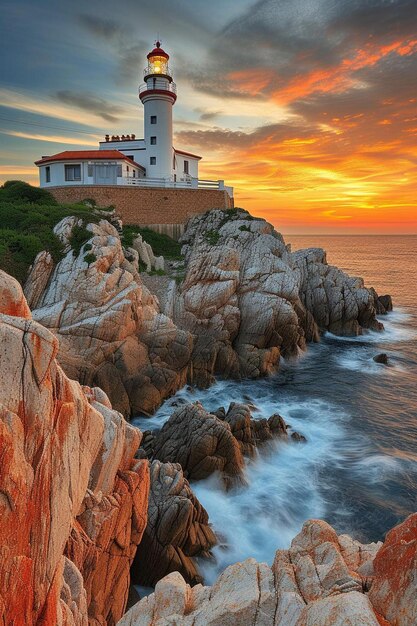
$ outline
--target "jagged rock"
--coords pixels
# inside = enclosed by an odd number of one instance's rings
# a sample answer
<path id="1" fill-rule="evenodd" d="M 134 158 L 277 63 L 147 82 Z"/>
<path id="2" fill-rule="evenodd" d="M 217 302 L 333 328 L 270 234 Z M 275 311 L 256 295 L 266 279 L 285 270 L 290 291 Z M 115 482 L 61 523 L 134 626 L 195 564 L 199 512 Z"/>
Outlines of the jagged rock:
<path id="1" fill-rule="evenodd" d="M 210 550 L 216 543 L 216 538 L 208 522 L 208 515 L 191 490 L 188 481 L 185 479 L 180 465 L 155 461 L 151 465 L 151 485 L 149 497 L 148 522 L 146 529 L 131 570 L 133 583 L 152 587 L 163 577 L 173 571 L 180 572 L 186 581 L 192 585 L 203 581 L 193 557 L 207 556 Z"/>
<path id="2" fill-rule="evenodd" d="M 149 485 L 149 473 L 146 461 L 135 461 L 134 453 L 140 442 L 141 432 L 127 424 L 119 413 L 113 410 L 107 396 L 99 389 L 82 388 L 80 384 L 67 378 L 57 363 L 58 341 L 52 333 L 33 320 L 19 284 L 0 270 L 0 439 L 2 466 L 0 474 L 0 621 L 5 624 L 30 625 L 52 624 L 78 626 L 89 624 L 114 625 L 123 613 L 129 584 L 129 566 L 146 524 L 146 507 Z"/>
<path id="3" fill-rule="evenodd" d="M 145 264 L 147 273 L 153 269 L 158 270 L 164 270 L 164 258 L 161 256 L 158 257 L 154 255 L 151 245 L 146 242 L 140 234 L 137 234 L 133 241 L 132 246 L 138 253 L 140 261 Z"/>
<path id="4" fill-rule="evenodd" d="M 238 442 L 232 433 L 229 425 L 215 416 L 209 413 L 198 402 L 177 409 L 156 435 L 153 454 L 155 459 L 164 462 L 179 463 L 183 469 L 184 475 L 191 480 L 198 480 L 206 478 L 214 472 L 219 471 L 227 485 L 242 481 L 244 463 L 242 454 Z"/>
<path id="5" fill-rule="evenodd" d="M 300 275 L 299 291 L 301 300 L 305 308 L 310 312 L 321 332 L 325 330 L 338 335 L 361 335 L 364 328 L 375 330 L 383 330 L 383 325 L 375 319 L 376 314 L 373 290 L 365 288 L 362 278 L 351 277 L 337 268 L 327 264 L 326 253 L 321 249 L 312 248 L 293 252 L 292 259 L 294 268 L 298 270 Z"/>
<path id="6" fill-rule="evenodd" d="M 307 341 L 318 341 L 320 333 L 327 330 L 339 334 L 360 334 L 364 328 L 381 329 L 382 325 L 375 319 L 376 307 L 390 306 L 386 296 L 379 300 L 376 292 L 365 288 L 362 280 L 350 277 L 327 263 L 325 253 L 317 248 L 291 253 L 280 234 L 264 220 L 253 218 L 244 210 L 235 209 L 228 211 L 214 210 L 190 220 L 182 237 L 185 258 L 184 279 L 180 287 L 168 277 L 155 281 L 148 277 L 144 285 L 138 272 L 139 258 L 149 267 L 160 267 L 148 244 L 139 238 L 135 239 L 135 248 L 124 249 L 117 229 L 105 220 L 86 226 L 92 236 L 75 256 L 70 247 L 71 232 L 81 221 L 76 217 L 66 217 L 53 229 L 64 245 L 67 254 L 53 269 L 45 253 L 38 255 L 25 286 L 26 293 L 35 307 L 34 318 L 52 331 L 60 340 L 59 360 L 66 373 L 84 384 L 100 386 L 106 391 L 115 407 L 125 415 L 153 412 L 163 400 L 188 381 L 203 387 L 209 385 L 217 374 L 230 377 L 258 377 L 273 371 L 278 367 L 281 354 L 287 358 L 294 357 L 305 348 Z M 158 298 L 148 290 L 156 289 Z"/>
<path id="7" fill-rule="evenodd" d="M 114 407 L 126 415 L 143 412 L 148 414 L 154 411 L 165 397 L 173 393 L 185 383 L 191 354 L 192 338 L 188 331 L 178 329 L 170 318 L 160 313 L 158 302 L 142 284 L 137 268 L 137 258 L 127 259 L 117 230 L 106 220 L 86 226 L 92 236 L 76 256 L 70 246 L 71 231 L 79 222 L 78 218 L 66 217 L 54 229 L 66 248 L 66 255 L 56 266 L 46 282 L 45 257 L 38 254 L 25 287 L 27 293 L 37 304 L 32 316 L 57 336 L 60 342 L 59 361 L 67 375 L 87 385 L 100 385 L 109 396 Z M 87 252 L 97 260 L 88 263 L 85 259 Z"/>
<path id="8" fill-rule="evenodd" d="M 216 210 L 191 218 L 181 239 L 186 263 L 186 274 L 173 309 L 173 319 L 179 327 L 188 329 L 195 336 L 190 379 L 201 386 L 209 385 L 216 373 L 228 376 L 256 377 L 273 371 L 279 364 L 280 355 L 292 357 L 305 348 L 306 341 L 318 341 L 320 333 L 326 330 L 338 334 L 358 335 L 365 328 L 381 330 L 382 326 L 375 318 L 376 311 L 373 292 L 365 288 L 362 279 L 349 277 L 341 271 L 327 264 L 325 251 L 317 249 L 290 252 L 281 235 L 265 220 L 252 218 L 247 212 L 239 209 L 227 211 Z"/>
<path id="9" fill-rule="evenodd" d="M 373 567 L 375 575 L 369 595 L 371 601 L 376 611 L 395 626 L 410 626 L 417 623 L 417 512 L 407 518 L 404 522 L 396 526 L 388 532 L 384 543 L 374 559 Z"/>
<path id="10" fill-rule="evenodd" d="M 325 521 L 311 520 L 305 523 L 302 530 L 293 541 L 289 550 L 278 550 L 272 568 L 263 563 L 259 564 L 253 559 L 232 565 L 223 572 L 212 587 L 197 586 L 190 588 L 176 571 L 158 582 L 154 593 L 131 608 L 121 620 L 118 626 L 161 626 L 171 624 L 186 626 L 342 626 L 349 625 L 378 626 L 379 622 L 363 586 L 364 579 L 358 570 L 372 562 L 381 544 L 362 545 L 345 536 L 339 536 Z"/>
<path id="11" fill-rule="evenodd" d="M 389 363 L 388 356 L 386 353 L 381 353 L 373 357 L 373 359 L 376 363 L 386 365 Z"/>
<path id="12" fill-rule="evenodd" d="M 54 267 L 54 262 L 50 253 L 46 251 L 41 251 L 36 257 L 29 273 L 24 290 L 25 296 L 29 307 L 32 309 L 36 308 L 38 301 L 46 288 Z"/>

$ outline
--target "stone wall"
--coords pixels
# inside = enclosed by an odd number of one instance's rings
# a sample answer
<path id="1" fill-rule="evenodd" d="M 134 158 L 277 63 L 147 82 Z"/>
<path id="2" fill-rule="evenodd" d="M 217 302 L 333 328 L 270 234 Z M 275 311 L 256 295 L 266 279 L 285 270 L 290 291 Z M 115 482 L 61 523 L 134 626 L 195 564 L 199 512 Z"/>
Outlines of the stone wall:
<path id="1" fill-rule="evenodd" d="M 125 224 L 130 224 L 168 225 L 183 224 L 194 215 L 203 213 L 214 208 L 233 208 L 233 201 L 226 191 L 214 189 L 192 189 L 156 188 L 117 186 L 82 185 L 78 186 L 55 187 L 48 189 L 60 203 L 72 203 L 89 198 L 94 199 L 98 206 L 114 206 Z"/>

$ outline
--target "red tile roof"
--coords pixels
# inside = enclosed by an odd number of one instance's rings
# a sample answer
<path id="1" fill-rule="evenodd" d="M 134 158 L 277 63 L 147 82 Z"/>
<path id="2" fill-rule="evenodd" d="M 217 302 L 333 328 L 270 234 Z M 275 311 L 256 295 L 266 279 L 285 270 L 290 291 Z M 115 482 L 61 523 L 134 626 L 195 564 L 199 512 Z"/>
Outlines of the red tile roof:
<path id="1" fill-rule="evenodd" d="M 177 153 L 183 155 L 192 157 L 198 159 L 202 159 L 202 157 L 185 151 L 179 150 L 174 148 L 175 153 Z"/>
<path id="2" fill-rule="evenodd" d="M 125 160 L 145 171 L 145 168 L 117 150 L 87 150 L 83 151 L 66 151 L 50 156 L 43 157 L 34 163 L 37 165 L 42 165 L 46 163 L 57 161 L 104 160 Z"/>

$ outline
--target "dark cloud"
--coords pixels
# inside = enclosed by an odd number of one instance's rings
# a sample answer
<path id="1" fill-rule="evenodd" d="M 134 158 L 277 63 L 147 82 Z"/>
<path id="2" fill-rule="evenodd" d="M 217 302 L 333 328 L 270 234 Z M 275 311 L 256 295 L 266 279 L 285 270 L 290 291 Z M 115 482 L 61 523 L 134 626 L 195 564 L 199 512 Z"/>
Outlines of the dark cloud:
<path id="1" fill-rule="evenodd" d="M 199 67 L 191 78 L 194 86 L 201 91 L 213 93 L 223 97 L 252 97 L 252 81 L 249 87 L 238 77 L 249 71 L 259 71 L 260 87 L 257 97 L 262 93 L 266 96 L 295 77 L 319 69 L 335 67 L 345 59 L 353 57 L 358 49 L 386 44 L 396 39 L 402 39 L 413 36 L 417 20 L 417 2 L 413 0 L 308 0 L 259 0 L 246 12 L 232 21 L 214 38 L 209 50 L 206 67 Z"/>
<path id="2" fill-rule="evenodd" d="M 228 129 L 216 128 L 209 130 L 186 130 L 176 133 L 176 139 L 192 145 L 203 146 L 210 149 L 219 149 L 223 148 L 240 149 L 248 148 L 263 143 L 275 145 L 285 140 L 297 137 L 301 138 L 309 136 L 311 129 L 307 126 L 295 124 L 271 124 L 258 127 L 251 132 L 237 131 Z"/>
<path id="3" fill-rule="evenodd" d="M 80 109 L 94 114 L 109 122 L 116 123 L 119 119 L 119 114 L 123 111 L 121 107 L 111 104 L 107 101 L 92 94 L 88 93 L 75 93 L 68 90 L 63 90 L 55 93 L 54 97 L 61 102 L 75 106 Z"/>
<path id="4" fill-rule="evenodd" d="M 78 16 L 79 23 L 92 34 L 106 40 L 118 38 L 122 36 L 126 36 L 126 34 L 131 32 L 131 26 L 123 24 L 113 19 L 106 19 L 95 15 L 87 14 L 82 14 Z"/>

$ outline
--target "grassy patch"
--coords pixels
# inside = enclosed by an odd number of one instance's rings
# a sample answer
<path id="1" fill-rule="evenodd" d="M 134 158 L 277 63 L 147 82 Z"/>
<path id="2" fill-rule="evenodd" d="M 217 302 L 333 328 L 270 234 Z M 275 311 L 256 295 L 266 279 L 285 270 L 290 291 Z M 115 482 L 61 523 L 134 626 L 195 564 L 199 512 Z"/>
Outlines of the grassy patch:
<path id="1" fill-rule="evenodd" d="M 125 247 L 131 247 L 136 236 L 140 234 L 145 242 L 151 245 L 153 251 L 156 256 L 164 256 L 165 259 L 179 260 L 183 258 L 181 254 L 181 245 L 176 241 L 164 234 L 158 233 L 148 228 L 140 228 L 139 226 L 129 225 L 123 226 L 122 242 Z"/>

